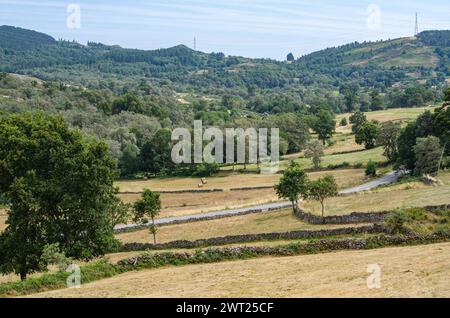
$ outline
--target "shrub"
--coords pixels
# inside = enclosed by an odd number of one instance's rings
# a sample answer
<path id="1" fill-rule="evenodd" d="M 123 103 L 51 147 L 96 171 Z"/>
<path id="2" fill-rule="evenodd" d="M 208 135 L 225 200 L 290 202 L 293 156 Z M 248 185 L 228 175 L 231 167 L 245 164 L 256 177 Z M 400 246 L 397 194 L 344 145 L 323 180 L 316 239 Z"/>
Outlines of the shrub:
<path id="1" fill-rule="evenodd" d="M 219 168 L 218 164 L 216 163 L 211 164 L 205 163 L 204 163 L 197 166 L 196 167 L 192 175 L 196 177 L 209 177 L 213 175 L 218 172 Z"/>
<path id="2" fill-rule="evenodd" d="M 339 164 L 331 164 L 327 166 L 327 168 L 332 170 L 344 168 L 350 167 L 350 163 L 349 163 L 345 161 Z"/>
<path id="3" fill-rule="evenodd" d="M 405 229 L 404 225 L 407 221 L 408 223 L 409 218 L 408 214 L 403 210 L 398 210 L 393 213 L 387 217 L 386 216 L 385 222 L 389 229 L 393 232 L 400 232 L 404 230 Z"/>
<path id="4" fill-rule="evenodd" d="M 365 173 L 366 176 L 370 176 L 375 177 L 376 175 L 376 163 L 371 160 L 367 163 L 367 164 L 366 168 Z"/>
<path id="5" fill-rule="evenodd" d="M 72 259 L 65 256 L 64 253 L 61 253 L 59 243 L 55 243 L 53 244 L 49 244 L 44 247 L 41 257 L 45 264 L 52 265 L 57 265 L 60 272 L 61 271 L 65 271 L 68 266 L 72 263 Z"/>
<path id="6" fill-rule="evenodd" d="M 446 156 L 448 157 L 444 157 L 441 164 L 441 167 L 445 169 L 450 169 L 450 156 Z"/>
<path id="7" fill-rule="evenodd" d="M 347 126 L 348 124 L 346 117 L 345 117 L 343 118 L 342 118 L 340 122 L 340 126 Z"/>
<path id="8" fill-rule="evenodd" d="M 6 206 L 8 203 L 5 197 L 1 194 L 0 195 L 0 206 Z"/>

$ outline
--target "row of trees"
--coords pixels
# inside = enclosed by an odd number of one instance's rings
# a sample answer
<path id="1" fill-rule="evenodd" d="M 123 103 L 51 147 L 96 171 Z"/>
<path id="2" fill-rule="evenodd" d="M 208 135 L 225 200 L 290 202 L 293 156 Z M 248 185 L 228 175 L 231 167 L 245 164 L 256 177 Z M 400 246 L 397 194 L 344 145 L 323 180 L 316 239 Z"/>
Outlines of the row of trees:
<path id="1" fill-rule="evenodd" d="M 276 192 L 279 197 L 288 199 L 291 201 L 294 214 L 300 199 L 311 199 L 319 201 L 321 205 L 321 214 L 323 219 L 324 217 L 325 208 L 324 199 L 337 195 L 337 185 L 333 175 L 327 175 L 318 179 L 313 181 L 309 180 L 307 175 L 297 162 L 292 161 L 289 166 L 284 172 L 279 182 L 275 187 Z"/>

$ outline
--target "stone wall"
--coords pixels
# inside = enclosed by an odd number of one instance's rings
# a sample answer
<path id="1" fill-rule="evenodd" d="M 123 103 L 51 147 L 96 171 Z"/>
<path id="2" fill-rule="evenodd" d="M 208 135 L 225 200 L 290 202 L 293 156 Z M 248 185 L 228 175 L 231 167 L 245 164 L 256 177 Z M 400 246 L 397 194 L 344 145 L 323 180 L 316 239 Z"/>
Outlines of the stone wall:
<path id="1" fill-rule="evenodd" d="M 344 224 L 367 223 L 371 223 L 382 222 L 387 216 L 394 211 L 365 212 L 355 212 L 348 214 L 344 215 L 340 215 L 326 216 L 323 218 L 320 216 L 312 214 L 301 209 L 297 207 L 295 212 L 295 216 L 301 220 L 307 222 L 311 224 Z M 432 206 L 427 206 L 423 207 L 426 211 L 431 212 L 444 209 L 450 209 L 450 205 L 446 205 Z"/>
<path id="2" fill-rule="evenodd" d="M 306 243 L 297 243 L 279 246 L 240 246 L 234 247 L 212 248 L 202 250 L 182 252 L 146 253 L 121 260 L 117 264 L 124 271 L 142 268 L 155 268 L 168 265 L 177 265 L 207 263 L 229 260 L 244 259 L 266 256 L 288 256 L 317 253 L 340 250 L 359 250 L 393 246 L 427 244 L 447 241 L 450 237 L 449 233 L 441 233 L 424 236 L 408 235 L 399 235 L 395 236 L 385 235 L 374 236 L 365 238 L 322 239 Z"/>
<path id="3" fill-rule="evenodd" d="M 193 241 L 188 241 L 184 240 L 174 241 L 154 245 L 150 243 L 128 243 L 123 245 L 122 251 L 155 250 L 178 248 L 196 248 L 217 245 L 223 245 L 239 243 L 244 243 L 260 241 L 288 240 L 301 239 L 316 238 L 343 235 L 351 235 L 365 233 L 383 233 L 388 231 L 384 226 L 376 225 L 365 226 L 317 230 L 305 230 L 280 233 L 279 232 L 271 233 L 249 234 L 202 239 Z"/>
<path id="4" fill-rule="evenodd" d="M 221 189 L 188 189 L 184 190 L 165 190 L 155 191 L 155 192 L 163 194 L 168 194 L 187 193 L 203 193 L 218 192 L 222 192 L 225 190 Z M 141 194 L 144 192 L 140 191 L 134 192 L 126 191 L 124 192 L 118 192 L 118 194 Z"/>
<path id="5" fill-rule="evenodd" d="M 282 208 L 275 208 L 263 209 L 259 208 L 255 209 L 251 209 L 244 212 L 240 212 L 235 214 L 217 215 L 206 215 L 203 217 L 199 217 L 195 218 L 187 219 L 176 220 L 162 224 L 157 224 L 158 227 L 171 225 L 188 223 L 202 221 L 206 221 L 211 220 L 231 217 L 236 216 L 240 216 L 257 213 L 261 213 L 273 211 L 283 209 L 287 207 Z M 131 232 L 148 228 L 151 226 L 143 223 L 143 225 L 136 225 L 131 228 L 127 228 L 115 229 L 113 233 L 120 233 Z"/>

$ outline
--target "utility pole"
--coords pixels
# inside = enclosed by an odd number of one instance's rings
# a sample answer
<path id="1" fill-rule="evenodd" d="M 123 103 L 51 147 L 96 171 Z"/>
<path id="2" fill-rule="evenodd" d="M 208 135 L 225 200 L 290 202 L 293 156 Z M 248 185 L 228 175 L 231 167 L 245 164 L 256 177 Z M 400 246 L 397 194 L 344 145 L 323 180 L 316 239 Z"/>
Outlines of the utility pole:
<path id="1" fill-rule="evenodd" d="M 415 31 L 414 36 L 417 36 L 419 32 L 418 21 L 418 14 L 416 11 L 415 20 Z"/>
<path id="2" fill-rule="evenodd" d="M 193 49 L 196 50 L 197 43 L 196 38 L 196 37 L 194 37 L 193 44 Z"/>

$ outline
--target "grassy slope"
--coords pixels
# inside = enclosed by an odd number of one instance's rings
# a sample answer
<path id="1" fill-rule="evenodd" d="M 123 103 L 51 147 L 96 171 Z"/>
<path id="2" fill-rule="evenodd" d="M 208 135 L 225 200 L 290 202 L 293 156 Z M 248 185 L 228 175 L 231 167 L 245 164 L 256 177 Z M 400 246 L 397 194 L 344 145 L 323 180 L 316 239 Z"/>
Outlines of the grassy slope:
<path id="1" fill-rule="evenodd" d="M 227 190 L 223 192 L 199 193 L 191 193 L 161 194 L 162 204 L 162 209 L 160 217 L 177 216 L 223 209 L 248 206 L 275 201 L 279 200 L 273 188 L 230 192 L 227 189 L 234 187 L 271 186 L 276 184 L 281 176 L 280 174 L 269 175 L 251 174 L 230 174 L 219 177 L 214 177 L 208 178 L 208 184 L 203 188 L 208 189 L 218 188 Z M 141 181 L 137 180 L 133 181 L 121 181 L 117 183 L 122 191 L 130 191 L 134 192 L 139 191 L 147 187 L 153 190 L 165 190 L 198 189 L 197 184 L 201 181 L 197 178 L 172 178 L 168 179 L 156 179 Z M 345 188 L 360 184 L 365 181 L 364 171 L 361 169 L 338 170 L 315 172 L 309 174 L 311 179 L 315 179 L 327 173 L 334 175 L 340 188 Z M 120 194 L 121 199 L 127 202 L 132 202 L 139 198 L 141 194 Z"/>
<path id="2" fill-rule="evenodd" d="M 356 65 L 366 65 L 369 63 L 375 63 L 382 67 L 389 68 L 393 66 L 414 67 L 418 66 L 431 67 L 429 68 L 436 67 L 439 60 L 439 58 L 434 51 L 434 48 L 424 45 L 412 37 L 410 38 L 402 38 L 384 42 L 372 43 L 362 48 L 350 50 L 345 53 L 345 60 L 347 64 Z M 372 51 L 373 56 L 369 57 L 363 56 L 365 57 L 360 56 L 361 53 L 367 53 Z"/>
<path id="3" fill-rule="evenodd" d="M 294 217 L 291 209 L 284 210 L 239 216 L 213 220 L 194 222 L 160 227 L 158 233 L 158 243 L 177 240 L 195 240 L 197 239 L 235 235 L 257 233 L 280 232 L 284 232 L 296 230 L 306 230 L 341 227 L 338 225 L 312 225 L 301 221 Z M 147 228 L 143 230 L 118 234 L 116 237 L 124 242 L 151 242 L 150 232 Z M 344 228 L 350 225 L 343 225 Z"/>
<path id="4" fill-rule="evenodd" d="M 126 273 L 118 276 L 83 285 L 81 289 L 64 289 L 33 295 L 35 297 L 309 297 L 450 297 L 449 279 L 450 275 L 450 242 L 423 246 L 398 247 L 361 251 L 342 251 L 323 254 L 286 257 L 274 257 L 239 261 L 165 268 Z M 381 289 L 367 289 L 367 266 L 374 263 L 380 264 L 382 272 Z"/>
<path id="5" fill-rule="evenodd" d="M 431 205 L 448 204 L 450 199 L 450 171 L 440 173 L 439 179 L 443 181 L 443 185 L 434 187 L 425 185 L 416 181 L 379 188 L 371 191 L 347 196 L 343 196 L 331 198 L 325 201 L 326 209 L 326 214 L 330 215 L 345 214 L 350 212 L 359 211 L 363 212 L 370 211 L 392 210 L 396 208 L 411 207 L 417 207 Z M 305 209 L 319 215 L 320 211 L 320 205 L 316 202 L 308 201 L 301 204 Z"/>
<path id="6" fill-rule="evenodd" d="M 243 187 L 268 186 L 272 186 L 278 182 L 282 174 L 271 174 L 267 175 L 261 174 L 220 173 L 219 175 L 207 178 L 208 184 L 203 187 L 203 189 L 222 189 L 227 190 L 232 188 Z M 200 178 L 185 177 L 187 178 L 179 177 L 181 178 L 158 178 L 147 180 L 132 180 L 118 181 L 114 184 L 119 187 L 120 191 L 127 192 L 141 192 L 145 187 L 155 191 L 162 190 L 194 190 L 198 189 L 198 183 L 200 183 Z M 330 173 L 334 175 L 340 187 L 348 187 L 357 184 L 363 180 L 363 169 L 343 170 L 334 170 L 326 172 L 315 172 L 309 173 L 310 178 L 314 179 L 326 173 Z"/>

